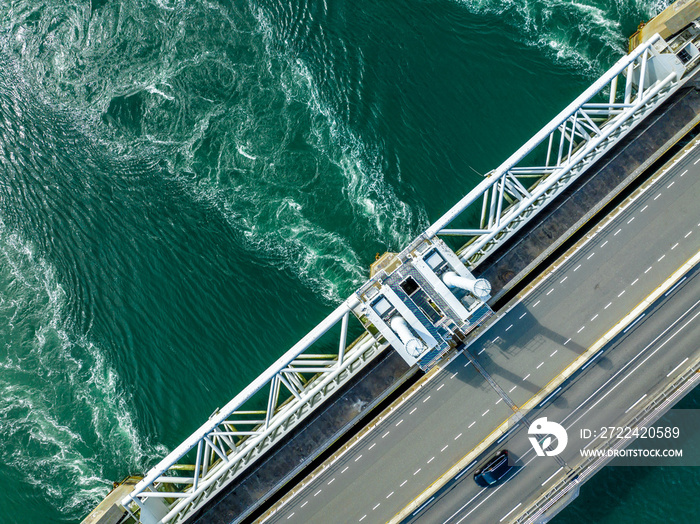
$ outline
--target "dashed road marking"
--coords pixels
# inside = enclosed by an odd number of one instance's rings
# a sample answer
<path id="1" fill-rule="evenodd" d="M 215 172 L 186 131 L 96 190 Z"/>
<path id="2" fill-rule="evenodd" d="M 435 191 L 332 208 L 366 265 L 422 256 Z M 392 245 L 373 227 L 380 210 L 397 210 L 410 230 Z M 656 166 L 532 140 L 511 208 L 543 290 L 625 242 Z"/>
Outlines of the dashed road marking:
<path id="1" fill-rule="evenodd" d="M 427 464 L 430 464 L 435 458 L 435 456 L 432 457 L 432 458 L 427 461 Z"/>
<path id="2" fill-rule="evenodd" d="M 469 430 L 475 423 L 475 421 L 473 421 L 468 427 Z"/>
<path id="3" fill-rule="evenodd" d="M 565 346 L 566 345 L 571 341 L 571 338 L 568 338 L 564 343 L 563 345 Z"/>
<path id="4" fill-rule="evenodd" d="M 428 401 L 431 397 L 430 395 L 424 399 L 423 402 L 424 403 Z"/>
<path id="5" fill-rule="evenodd" d="M 576 271 L 581 267 L 581 264 L 579 264 L 573 271 L 575 272 Z"/>
<path id="6" fill-rule="evenodd" d="M 314 495 L 314 497 L 315 497 L 323 491 L 321 490 L 317 491 Z"/>
<path id="7" fill-rule="evenodd" d="M 635 279 L 630 285 L 630 286 L 634 286 L 639 280 L 639 278 Z"/>
<path id="8" fill-rule="evenodd" d="M 664 258 L 665 258 L 666 255 L 665 254 L 661 256 L 657 261 L 658 262 L 659 262 Z"/>
<path id="9" fill-rule="evenodd" d="M 544 361 L 540 363 L 536 368 L 537 369 L 539 369 L 544 363 Z"/>
<path id="10" fill-rule="evenodd" d="M 384 435 L 382 435 L 381 439 L 382 437 L 382 439 L 386 437 L 390 432 L 391 431 L 387 431 Z"/>
<path id="11" fill-rule="evenodd" d="M 387 499 L 391 497 L 395 492 L 393 491 L 387 495 L 386 498 Z"/>
<path id="12" fill-rule="evenodd" d="M 354 462 L 355 462 L 359 461 L 362 457 L 363 456 L 362 454 L 360 455 L 359 456 L 355 458 Z"/>
<path id="13" fill-rule="evenodd" d="M 671 186 L 675 184 L 675 181 L 672 181 L 667 187 L 667 189 L 671 187 Z"/>
<path id="14" fill-rule="evenodd" d="M 439 391 L 443 388 L 445 384 L 444 383 L 440 385 L 437 389 L 437 391 Z"/>
<path id="15" fill-rule="evenodd" d="M 608 309 L 612 304 L 612 302 L 609 302 L 604 308 L 604 309 Z"/>
<path id="16" fill-rule="evenodd" d="M 530 373 L 528 374 L 522 379 L 523 381 L 527 380 L 530 376 L 531 375 Z"/>
<path id="17" fill-rule="evenodd" d="M 445 445 L 440 451 L 440 452 L 444 452 L 446 448 L 447 450 L 448 446 L 449 445 Z"/>
<path id="18" fill-rule="evenodd" d="M 533 308 L 537 306 L 541 301 L 542 300 L 538 300 L 534 305 L 533 303 Z"/>
<path id="19" fill-rule="evenodd" d="M 309 502 L 308 500 L 304 502 L 300 507 L 301 508 L 305 507 L 308 503 Z"/>
<path id="20" fill-rule="evenodd" d="M 419 469 L 415 471 L 413 475 L 415 476 L 416 475 L 423 469 L 421 468 L 419 468 Z"/>
<path id="21" fill-rule="evenodd" d="M 690 231 L 688 231 L 684 237 L 685 238 L 686 238 L 692 234 L 692 230 Z"/>
<path id="22" fill-rule="evenodd" d="M 679 244 L 678 242 L 672 246 L 671 249 L 672 250 L 676 248 Z"/>
<path id="23" fill-rule="evenodd" d="M 513 386 L 509 391 L 509 393 L 511 393 L 517 388 L 517 384 L 516 386 Z"/>
<path id="24" fill-rule="evenodd" d="M 482 415 L 482 417 L 486 415 L 490 410 L 491 409 L 487 409 L 484 413 L 482 413 L 481 417 Z"/>
<path id="25" fill-rule="evenodd" d="M 403 487 L 407 482 L 407 480 L 404 480 L 400 485 L 400 487 Z"/>
<path id="26" fill-rule="evenodd" d="M 505 330 L 506 332 L 512 328 L 513 326 L 513 324 L 510 324 L 506 330 Z"/>
<path id="27" fill-rule="evenodd" d="M 654 201 L 658 199 L 661 195 L 661 193 L 659 193 L 654 199 Z"/>
<path id="28" fill-rule="evenodd" d="M 590 320 L 592 322 L 600 315 L 598 314 L 597 314 L 593 316 Z"/>
<path id="29" fill-rule="evenodd" d="M 413 414 L 417 409 L 417 407 L 414 407 L 409 413 L 409 415 Z"/>
<path id="30" fill-rule="evenodd" d="M 295 512 L 293 512 L 286 518 L 288 519 L 292 518 L 295 514 Z"/>
<path id="31" fill-rule="evenodd" d="M 399 420 L 395 425 L 395 427 L 397 427 L 405 420 L 403 419 Z"/>
<path id="32" fill-rule="evenodd" d="M 626 290 L 622 290 L 617 296 L 619 299 L 624 293 L 625 295 Z"/>
<path id="33" fill-rule="evenodd" d="M 606 240 L 600 247 L 602 248 L 609 243 L 609 240 Z"/>
<path id="34" fill-rule="evenodd" d="M 594 256 L 595 254 L 595 252 L 593 252 L 587 257 L 587 261 L 588 260 Z"/>
<path id="35" fill-rule="evenodd" d="M 349 466 L 347 466 L 341 471 L 341 475 L 343 473 L 349 469 Z"/>
<path id="36" fill-rule="evenodd" d="M 373 511 L 377 509 L 380 505 L 382 503 L 377 503 L 372 509 Z"/>
<path id="37" fill-rule="evenodd" d="M 614 234 L 614 236 L 616 236 L 621 232 L 621 228 L 617 230 Z"/>
<path id="38" fill-rule="evenodd" d="M 327 484 L 328 485 L 332 484 L 335 480 L 335 477 L 331 479 Z"/>
<path id="39" fill-rule="evenodd" d="M 585 326 L 581 326 L 577 332 L 578 333 L 579 333 L 585 329 Z"/>
<path id="40" fill-rule="evenodd" d="M 460 438 L 463 434 L 464 433 L 459 433 L 454 439 L 455 441 Z"/>
<path id="41" fill-rule="evenodd" d="M 376 446 L 376 442 L 372 444 L 368 449 L 368 451 L 372 449 Z"/>
<path id="42" fill-rule="evenodd" d="M 521 319 L 527 315 L 527 312 L 524 313 L 518 318 Z"/>
<path id="43" fill-rule="evenodd" d="M 554 356 L 554 355 L 559 351 L 555 349 L 554 352 L 553 351 L 550 355 L 550 358 Z"/>

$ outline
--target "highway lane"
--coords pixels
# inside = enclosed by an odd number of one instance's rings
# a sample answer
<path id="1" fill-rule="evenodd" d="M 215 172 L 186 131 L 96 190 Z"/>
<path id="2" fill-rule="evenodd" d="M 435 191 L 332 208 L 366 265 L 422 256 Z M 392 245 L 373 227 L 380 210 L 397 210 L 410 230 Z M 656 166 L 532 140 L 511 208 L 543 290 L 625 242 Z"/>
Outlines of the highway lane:
<path id="1" fill-rule="evenodd" d="M 542 416 L 562 424 L 567 430 L 569 442 L 558 463 L 553 457 L 537 457 L 528 441 L 527 426 L 523 423 L 504 440 L 491 448 L 486 457 L 504 448 L 519 458 L 518 465 L 524 466 L 502 484 L 493 488 L 481 488 L 473 482 L 472 473 L 476 466 L 467 469 L 462 477 L 447 487 L 437 500 L 405 522 L 440 522 L 454 524 L 465 521 L 477 523 L 506 522 L 531 501 L 548 489 L 567 473 L 569 467 L 581 461 L 580 449 L 600 445 L 600 439 L 581 439 L 580 429 L 596 431 L 605 426 L 620 425 L 633 415 L 632 407 L 642 405 L 639 399 L 650 398 L 679 372 L 700 354 L 700 270 L 696 270 L 627 332 L 614 340 L 594 362 L 567 382 L 560 395 L 543 408 L 531 411 L 526 420 L 530 422 Z"/>
<path id="2" fill-rule="evenodd" d="M 698 150 L 694 149 L 633 200 L 603 227 L 590 235 L 587 243 L 556 264 L 556 270 L 505 315 L 469 349 L 513 402 L 522 405 L 637 304 L 698 249 L 700 234 L 696 206 L 700 193 L 700 172 Z M 327 522 L 330 515 L 347 522 L 385 522 L 475 446 L 512 413 L 506 404 L 472 367 L 461 356 L 428 382 L 407 402 L 388 415 L 365 436 L 331 464 L 322 466 L 313 479 L 266 520 L 276 522 Z"/>

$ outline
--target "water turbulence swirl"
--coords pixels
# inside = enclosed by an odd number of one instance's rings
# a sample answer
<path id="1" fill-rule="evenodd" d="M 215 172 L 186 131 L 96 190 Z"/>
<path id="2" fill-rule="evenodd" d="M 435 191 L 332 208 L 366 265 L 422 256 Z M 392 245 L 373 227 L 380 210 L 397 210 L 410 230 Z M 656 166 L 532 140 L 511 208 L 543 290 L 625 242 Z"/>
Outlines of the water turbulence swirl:
<path id="1" fill-rule="evenodd" d="M 549 0 L 534 3 L 461 1 L 424 2 L 224 0 L 96 0 L 75 2 L 14 0 L 0 5 L 0 440 L 0 484 L 11 488 L 0 499 L 0 513 L 12 522 L 76 522 L 126 473 L 143 473 L 308 331 L 363 280 L 376 252 L 399 249 L 475 184 L 543 124 L 543 104 L 552 115 L 621 54 L 625 35 L 655 8 L 650 2 L 572 3 Z M 561 89 L 552 91 L 542 79 L 554 74 Z"/>

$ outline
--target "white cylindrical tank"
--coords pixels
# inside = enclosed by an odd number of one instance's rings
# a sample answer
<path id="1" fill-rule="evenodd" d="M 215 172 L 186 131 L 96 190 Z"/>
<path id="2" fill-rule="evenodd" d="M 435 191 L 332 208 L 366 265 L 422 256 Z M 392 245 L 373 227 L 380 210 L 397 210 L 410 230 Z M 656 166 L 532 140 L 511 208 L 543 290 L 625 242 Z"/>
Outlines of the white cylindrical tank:
<path id="1" fill-rule="evenodd" d="M 487 298 L 491 291 L 491 286 L 488 280 L 482 278 L 476 279 L 467 278 L 457 275 L 455 272 L 449 271 L 442 275 L 443 282 L 449 287 L 458 288 L 465 290 L 469 292 L 476 297 L 483 300 Z"/>
<path id="2" fill-rule="evenodd" d="M 395 315 L 390 322 L 390 326 L 394 332 L 398 335 L 406 350 L 411 356 L 418 357 L 423 349 L 423 345 L 419 339 L 414 336 L 404 318 L 399 315 Z"/>

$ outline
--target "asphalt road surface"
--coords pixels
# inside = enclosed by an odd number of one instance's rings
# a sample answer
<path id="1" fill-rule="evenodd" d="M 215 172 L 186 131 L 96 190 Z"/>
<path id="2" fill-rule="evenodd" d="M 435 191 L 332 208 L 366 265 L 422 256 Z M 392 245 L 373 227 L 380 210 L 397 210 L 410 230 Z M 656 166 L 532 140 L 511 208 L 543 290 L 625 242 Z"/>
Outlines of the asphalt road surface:
<path id="1" fill-rule="evenodd" d="M 664 173 L 656 182 L 614 214 L 614 219 L 588 236 L 588 241 L 554 265 L 555 269 L 468 349 L 499 387 L 495 390 L 464 356 L 458 357 L 339 457 L 325 463 L 303 487 L 265 522 L 311 523 L 344 522 L 387 522 L 492 432 L 540 390 L 654 290 L 700 249 L 700 148 L 695 148 Z M 497 505 L 502 516 L 532 492 L 516 488 L 512 500 Z M 549 409 L 575 404 L 565 389 Z M 562 466 L 556 460 L 543 461 L 543 475 Z M 608 354 L 590 366 L 591 371 L 605 368 L 611 358 Z M 478 497 L 492 497 L 509 491 L 503 487 Z M 627 333 L 636 338 L 648 321 Z M 642 340 L 633 342 L 636 348 L 644 345 Z M 475 499 L 473 504 L 492 507 Z M 592 393 L 596 386 L 585 381 Z M 524 456 L 526 450 L 515 449 Z"/>

